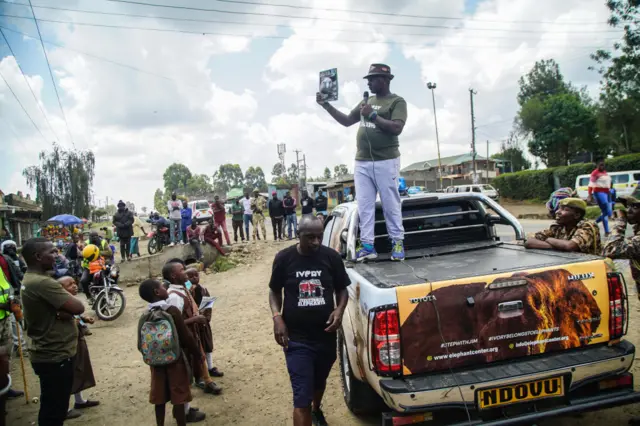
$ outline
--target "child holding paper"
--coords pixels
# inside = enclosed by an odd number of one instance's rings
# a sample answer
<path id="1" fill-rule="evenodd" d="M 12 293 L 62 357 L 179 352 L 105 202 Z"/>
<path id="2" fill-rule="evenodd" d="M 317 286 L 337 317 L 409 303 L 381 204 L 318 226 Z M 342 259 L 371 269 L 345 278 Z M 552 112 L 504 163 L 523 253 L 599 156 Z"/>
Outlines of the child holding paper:
<path id="1" fill-rule="evenodd" d="M 208 321 L 205 325 L 199 326 L 200 338 L 205 355 L 210 377 L 223 377 L 223 373 L 213 366 L 213 359 L 212 355 L 213 347 L 213 339 L 211 326 L 210 324 L 212 316 L 212 308 L 208 308 L 201 311 L 201 314 L 205 316 Z M 210 297 L 208 290 L 200 284 L 199 272 L 194 268 L 189 268 L 186 272 L 188 278 L 192 285 L 190 291 L 197 305 L 200 306 L 204 297 Z"/>

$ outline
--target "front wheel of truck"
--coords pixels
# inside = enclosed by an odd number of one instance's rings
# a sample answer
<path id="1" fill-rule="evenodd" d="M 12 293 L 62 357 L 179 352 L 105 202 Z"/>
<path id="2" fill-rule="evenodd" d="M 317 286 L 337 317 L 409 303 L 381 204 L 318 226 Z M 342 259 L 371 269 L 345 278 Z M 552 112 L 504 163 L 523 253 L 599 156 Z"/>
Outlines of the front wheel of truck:
<path id="1" fill-rule="evenodd" d="M 348 352 L 343 334 L 339 332 L 338 339 L 338 347 L 342 386 L 344 399 L 347 406 L 353 413 L 358 415 L 379 414 L 385 406 L 382 400 L 368 384 L 355 378 L 352 372 L 348 356 Z"/>

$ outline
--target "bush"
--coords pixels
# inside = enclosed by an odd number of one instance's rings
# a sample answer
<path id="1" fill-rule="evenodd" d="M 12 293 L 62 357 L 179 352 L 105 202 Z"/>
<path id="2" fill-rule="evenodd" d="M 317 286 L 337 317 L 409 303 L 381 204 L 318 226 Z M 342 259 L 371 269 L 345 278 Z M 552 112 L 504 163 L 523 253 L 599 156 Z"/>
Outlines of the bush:
<path id="1" fill-rule="evenodd" d="M 590 163 L 582 163 L 563 167 L 551 168 L 543 170 L 528 170 L 519 172 L 502 174 L 491 183 L 500 191 L 500 196 L 516 200 L 540 199 L 547 200 L 552 192 L 556 189 L 555 179 L 561 187 L 568 187 L 575 188 L 576 177 L 583 174 L 590 174 L 594 166 Z M 605 161 L 606 167 L 609 172 L 632 170 L 640 170 L 640 154 L 630 154 L 609 159 Z"/>

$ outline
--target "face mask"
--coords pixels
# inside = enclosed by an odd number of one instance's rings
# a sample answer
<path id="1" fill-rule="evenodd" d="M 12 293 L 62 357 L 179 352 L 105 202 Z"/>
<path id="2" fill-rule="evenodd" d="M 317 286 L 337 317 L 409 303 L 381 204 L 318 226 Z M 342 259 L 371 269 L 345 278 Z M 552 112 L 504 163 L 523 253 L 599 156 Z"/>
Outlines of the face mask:
<path id="1" fill-rule="evenodd" d="M 190 290 L 191 286 L 192 288 L 192 284 L 188 279 L 185 283 L 185 286 L 187 290 Z"/>

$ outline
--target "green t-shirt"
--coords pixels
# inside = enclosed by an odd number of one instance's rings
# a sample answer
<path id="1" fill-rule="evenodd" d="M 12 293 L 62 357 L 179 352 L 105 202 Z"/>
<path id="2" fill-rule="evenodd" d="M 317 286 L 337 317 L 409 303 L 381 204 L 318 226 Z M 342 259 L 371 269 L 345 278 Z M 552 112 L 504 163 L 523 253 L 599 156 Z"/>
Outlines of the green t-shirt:
<path id="1" fill-rule="evenodd" d="M 78 330 L 74 319 L 62 320 L 57 318 L 57 313 L 63 304 L 73 296 L 64 290 L 61 284 L 49 276 L 36 274 L 27 272 L 22 282 L 21 297 L 24 310 L 24 316 L 28 336 L 32 339 L 31 352 L 31 362 L 59 362 L 74 356 L 77 350 Z"/>
<path id="2" fill-rule="evenodd" d="M 357 135 L 357 145 L 356 160 L 365 161 L 376 161 L 394 159 L 400 156 L 398 136 L 385 132 L 380 129 L 373 123 L 365 119 L 360 124 Z M 405 100 L 401 97 L 394 94 L 390 94 L 380 99 L 376 95 L 369 97 L 368 102 L 378 114 L 378 116 L 388 120 L 399 120 L 406 124 L 407 114 L 407 105 Z M 361 102 L 351 111 L 359 114 Z M 369 142 L 371 143 L 371 149 L 370 151 Z"/>
<path id="3" fill-rule="evenodd" d="M 232 216 L 232 220 L 237 221 L 242 221 L 243 217 L 244 209 L 242 205 L 234 203 L 231 208 Z"/>

